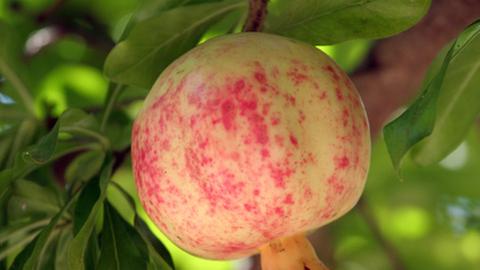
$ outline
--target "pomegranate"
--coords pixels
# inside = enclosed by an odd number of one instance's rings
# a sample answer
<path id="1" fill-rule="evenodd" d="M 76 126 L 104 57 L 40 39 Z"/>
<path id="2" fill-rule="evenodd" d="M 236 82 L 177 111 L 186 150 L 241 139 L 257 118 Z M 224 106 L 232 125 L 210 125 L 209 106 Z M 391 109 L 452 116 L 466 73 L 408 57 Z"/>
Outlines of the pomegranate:
<path id="1" fill-rule="evenodd" d="M 366 114 L 356 89 L 346 74 L 326 55 L 314 47 L 288 38 L 262 33 L 239 33 L 210 40 L 187 53 L 171 64 L 158 78 L 134 124 L 132 135 L 132 154 L 134 173 L 139 196 L 147 213 L 159 228 L 176 244 L 190 253 L 206 258 L 221 259 L 236 259 L 262 251 L 264 269 L 281 269 L 276 263 L 287 269 L 297 269 L 287 263 L 313 269 L 322 269 L 305 237 L 305 233 L 327 224 L 343 215 L 355 205 L 364 188 L 370 157 L 370 137 Z M 283 252 L 283 259 L 277 258 L 278 252 Z"/>

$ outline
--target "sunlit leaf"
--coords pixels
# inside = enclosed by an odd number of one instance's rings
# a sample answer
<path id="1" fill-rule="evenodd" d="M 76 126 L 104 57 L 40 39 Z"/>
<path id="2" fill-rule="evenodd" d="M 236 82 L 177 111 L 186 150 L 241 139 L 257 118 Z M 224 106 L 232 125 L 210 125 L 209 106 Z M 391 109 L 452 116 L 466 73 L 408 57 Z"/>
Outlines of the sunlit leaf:
<path id="1" fill-rule="evenodd" d="M 204 34 L 199 42 L 200 43 L 206 42 L 206 41 L 215 37 L 221 36 L 226 34 L 230 34 L 235 32 L 239 32 L 243 26 L 247 13 L 247 9 L 238 9 L 233 11 L 229 14 L 210 27 Z"/>
<path id="2" fill-rule="evenodd" d="M 319 48 L 335 60 L 335 61 L 345 72 L 350 73 L 354 71 L 359 67 L 367 56 L 372 44 L 372 42 L 368 40 L 354 40 L 350 41 L 344 42 L 338 44 L 326 46 L 318 46 Z"/>
<path id="3" fill-rule="evenodd" d="M 120 42 L 110 53 L 105 64 L 105 74 L 115 82 L 130 85 L 134 85 L 146 88 L 150 88 L 163 69 L 175 59 L 195 46 L 208 28 L 229 13 L 237 9 L 245 8 L 245 1 L 226 1 L 181 7 L 164 12 L 135 25 L 125 41 Z"/>
<path id="4" fill-rule="evenodd" d="M 215 2 L 219 2 L 222 0 L 148 0 L 143 2 L 143 6 L 136 12 L 136 16 L 135 20 L 139 20 L 140 21 L 147 18 L 151 17 L 161 12 L 173 9 L 178 7 L 199 4 L 204 3 Z"/>
<path id="5" fill-rule="evenodd" d="M 438 99 L 435 125 L 431 135 L 426 138 L 417 146 L 413 149 L 412 154 L 415 161 L 423 165 L 433 164 L 441 160 L 452 151 L 461 143 L 480 112 L 480 107 L 478 103 L 480 99 L 480 23 L 479 21 L 468 28 L 459 38 L 457 42 L 457 47 L 447 70 Z"/>
<path id="6" fill-rule="evenodd" d="M 405 30 L 417 23 L 426 13 L 430 4 L 430 0 L 414 0 L 410 1 L 398 0 L 372 0 L 368 1 L 360 0 L 321 0 L 287 1 L 280 0 L 270 3 L 269 12 L 266 22 L 265 31 L 286 36 L 305 41 L 314 45 L 320 45 L 331 44 L 353 39 L 364 38 L 382 38 Z"/>

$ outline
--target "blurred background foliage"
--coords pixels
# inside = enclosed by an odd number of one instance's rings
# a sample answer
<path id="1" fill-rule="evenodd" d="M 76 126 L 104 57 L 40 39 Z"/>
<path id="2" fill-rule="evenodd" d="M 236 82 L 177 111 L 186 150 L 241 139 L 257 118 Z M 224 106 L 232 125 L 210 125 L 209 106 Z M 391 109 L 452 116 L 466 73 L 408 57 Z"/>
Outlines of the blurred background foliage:
<path id="1" fill-rule="evenodd" d="M 326 227 L 332 234 L 337 270 L 393 269 L 386 246 L 378 240 L 378 232 L 388 242 L 408 269 L 480 269 L 480 127 L 475 125 L 464 142 L 452 153 L 437 165 L 421 167 L 406 159 L 402 172 L 403 180 L 399 180 L 392 166 L 383 140 L 378 137 L 373 147 L 371 168 L 363 200 L 369 203 L 372 216 L 368 216 L 358 207 L 342 218 Z M 133 14 L 140 20 L 153 12 L 182 4 L 193 4 L 206 1 L 101 0 L 73 0 L 65 1 L 43 0 L 2 0 L 0 4 L 0 20 L 7 23 L 15 33 L 7 40 L 0 38 L 2 48 L 8 48 L 1 56 L 12 58 L 33 97 L 36 115 L 46 119 L 47 126 L 24 126 L 24 146 L 33 143 L 53 125 L 52 121 L 68 108 L 79 108 L 92 113 L 100 113 L 108 94 L 109 82 L 102 70 L 107 55 L 121 36 Z M 106 134 L 118 151 L 129 145 L 130 125 L 148 90 L 143 88 L 127 86 L 112 113 L 113 120 L 107 124 Z M 100 151 L 88 150 L 71 162 L 67 159 L 36 171 L 29 178 L 41 185 L 52 185 L 46 179 L 56 178 L 71 183 L 75 177 L 87 178 L 99 171 L 104 157 Z M 20 186 L 13 191 L 14 197 L 8 202 L 8 215 L 19 218 L 34 214 L 39 211 L 57 213 L 62 196 L 39 192 L 36 197 L 31 194 L 22 194 Z M 361 65 L 374 42 L 366 38 L 318 47 L 331 56 L 348 72 L 353 72 Z M 191 256 L 170 243 L 150 222 L 150 227 L 168 248 L 178 269 L 209 269 L 213 270 L 248 269 L 250 262 L 246 260 L 230 262 L 209 261 Z M 20 116 L 16 117 L 13 111 L 0 111 L 0 165 L 12 164 L 12 158 L 7 156 L 16 137 L 5 137 L 11 127 L 19 124 Z M 128 158 L 114 174 L 113 180 L 135 198 L 137 209 L 141 216 L 148 219 L 138 202 Z M 240 10 L 225 17 L 208 30 L 200 42 L 224 33 L 226 29 L 242 27 L 238 22 L 246 13 Z M 119 190 L 110 185 L 107 191 L 107 198 L 127 220 L 133 220 L 134 213 Z M 16 102 L 12 86 L 0 78 L 0 103 L 6 105 Z M 378 224 L 380 230 L 375 233 L 370 226 L 372 222 Z M 27 242 L 20 242 L 14 248 L 19 252 Z M 10 264 L 15 256 L 9 255 L 8 259 Z"/>

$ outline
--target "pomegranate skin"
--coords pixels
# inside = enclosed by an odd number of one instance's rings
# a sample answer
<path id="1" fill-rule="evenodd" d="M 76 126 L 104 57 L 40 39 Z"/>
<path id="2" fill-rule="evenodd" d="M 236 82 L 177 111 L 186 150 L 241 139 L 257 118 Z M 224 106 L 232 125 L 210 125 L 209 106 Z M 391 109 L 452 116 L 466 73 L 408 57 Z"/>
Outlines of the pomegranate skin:
<path id="1" fill-rule="evenodd" d="M 132 133 L 132 155 L 134 175 L 140 199 L 148 215 L 168 238 L 188 252 L 205 258 L 218 259 L 231 259 L 244 257 L 258 252 L 259 247 L 275 239 L 315 229 L 342 216 L 356 204 L 364 188 L 370 157 L 370 136 L 366 114 L 356 89 L 346 74 L 325 54 L 312 46 L 283 37 L 261 33 L 239 33 L 210 40 L 180 57 L 161 74 L 147 97 L 143 108 L 135 120 Z"/>

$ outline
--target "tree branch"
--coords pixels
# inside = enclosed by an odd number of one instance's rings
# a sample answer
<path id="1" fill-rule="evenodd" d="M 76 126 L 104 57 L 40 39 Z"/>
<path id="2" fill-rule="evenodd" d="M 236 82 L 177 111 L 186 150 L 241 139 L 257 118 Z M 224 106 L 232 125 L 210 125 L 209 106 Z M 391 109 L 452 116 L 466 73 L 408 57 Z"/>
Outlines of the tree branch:
<path id="1" fill-rule="evenodd" d="M 453 39 L 467 26 L 480 16 L 480 2 L 476 0 L 459 0 L 455 1 L 445 0 L 437 0 L 432 2 L 431 10 L 416 26 L 398 35 L 379 41 L 371 52 L 368 62 L 364 68 L 353 74 L 352 78 L 362 97 L 368 114 L 372 134 L 374 138 L 394 112 L 406 104 L 417 95 L 426 72 L 431 63 L 438 53 L 447 43 Z"/>
<path id="2" fill-rule="evenodd" d="M 268 0 L 249 0 L 249 13 L 245 24 L 243 30 L 245 32 L 252 32 L 261 31 L 263 26 L 264 21 L 266 17 L 267 13 Z"/>
<path id="3" fill-rule="evenodd" d="M 36 20 L 39 22 L 43 22 L 53 15 L 65 4 L 66 0 L 55 0 L 50 6 L 37 15 Z"/>
<path id="4" fill-rule="evenodd" d="M 367 224 L 372 233 L 374 238 L 377 242 L 383 249 L 390 262 L 393 269 L 396 270 L 405 270 L 406 268 L 401 258 L 396 249 L 383 235 L 375 217 L 372 213 L 369 205 L 365 198 L 360 199 L 360 200 L 355 208 L 362 217 Z"/>

